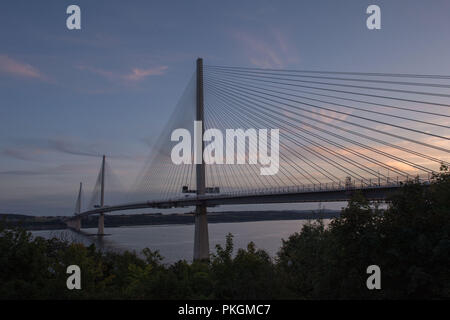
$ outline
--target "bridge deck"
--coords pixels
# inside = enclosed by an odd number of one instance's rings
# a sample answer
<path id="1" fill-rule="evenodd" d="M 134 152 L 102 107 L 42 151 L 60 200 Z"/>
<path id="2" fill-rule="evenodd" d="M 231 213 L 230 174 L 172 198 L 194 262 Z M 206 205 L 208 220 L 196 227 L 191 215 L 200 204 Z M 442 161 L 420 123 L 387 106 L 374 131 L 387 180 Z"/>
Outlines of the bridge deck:
<path id="1" fill-rule="evenodd" d="M 337 187 L 320 189 L 318 188 L 305 189 L 292 187 L 283 189 L 276 192 L 269 192 L 257 191 L 245 193 L 232 193 L 186 197 L 182 197 L 158 201 L 149 201 L 130 203 L 104 207 L 86 211 L 74 217 L 86 216 L 94 214 L 137 209 L 152 208 L 166 209 L 171 208 L 189 207 L 204 204 L 208 206 L 229 205 L 256 204 L 287 203 L 322 202 L 331 202 L 348 201 L 353 193 L 358 191 L 362 193 L 367 199 L 372 201 L 383 200 L 400 188 L 402 184 L 390 184 L 392 185 L 374 186 L 370 186 L 354 188 Z"/>

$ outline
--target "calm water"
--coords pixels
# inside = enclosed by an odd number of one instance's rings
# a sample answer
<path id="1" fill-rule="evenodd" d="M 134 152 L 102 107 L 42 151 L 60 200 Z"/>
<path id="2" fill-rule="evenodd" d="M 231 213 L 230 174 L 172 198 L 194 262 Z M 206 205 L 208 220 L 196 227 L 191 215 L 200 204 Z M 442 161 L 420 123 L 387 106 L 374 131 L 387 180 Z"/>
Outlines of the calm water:
<path id="1" fill-rule="evenodd" d="M 164 258 L 164 262 L 171 263 L 181 259 L 192 261 L 193 251 L 194 225 L 155 225 L 145 226 L 105 228 L 105 233 L 111 234 L 100 239 L 95 236 L 87 236 L 78 234 L 69 230 L 35 231 L 31 232 L 36 236 L 41 236 L 47 238 L 56 236 L 57 237 L 89 244 L 94 243 L 103 249 L 120 251 L 127 250 L 134 250 L 138 252 L 147 247 L 153 250 L 159 250 Z M 258 248 L 264 249 L 274 257 L 282 243 L 280 239 L 286 239 L 292 234 L 301 230 L 302 225 L 306 224 L 309 220 L 284 220 L 282 221 L 267 221 L 232 223 L 216 223 L 208 225 L 209 229 L 210 245 L 211 252 L 215 251 L 215 244 L 225 245 L 225 235 L 231 232 L 234 236 L 235 253 L 237 248 L 245 248 L 250 241 L 254 242 Z M 82 229 L 87 233 L 94 234 L 98 232 L 96 228 Z M 328 219 L 323 221 L 328 224 Z"/>

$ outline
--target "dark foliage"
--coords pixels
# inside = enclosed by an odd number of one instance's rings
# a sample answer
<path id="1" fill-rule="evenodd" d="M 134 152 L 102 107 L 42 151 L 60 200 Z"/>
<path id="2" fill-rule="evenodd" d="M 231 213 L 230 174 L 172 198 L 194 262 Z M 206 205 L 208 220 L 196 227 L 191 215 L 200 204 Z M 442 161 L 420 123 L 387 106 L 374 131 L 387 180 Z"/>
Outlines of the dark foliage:
<path id="1" fill-rule="evenodd" d="M 131 252 L 120 253 L 100 252 L 94 247 L 53 239 L 33 238 L 30 233 L 18 228 L 0 227 L 0 299 L 7 299 L 192 299 L 381 299 L 450 298 L 450 175 L 444 166 L 441 174 L 434 176 L 429 186 L 424 186 L 415 181 L 408 182 L 401 191 L 390 200 L 387 208 L 381 209 L 365 200 L 360 194 L 355 194 L 339 218 L 334 219 L 327 227 L 320 221 L 306 224 L 299 233 L 294 234 L 284 241 L 274 262 L 265 251 L 256 249 L 253 243 L 233 254 L 232 234 L 227 236 L 225 247 L 218 246 L 208 262 L 193 262 L 179 261 L 171 265 L 165 265 L 159 253 L 144 249 L 143 257 Z M 74 264 L 80 266 L 82 273 L 82 290 L 68 290 L 66 286 L 66 267 Z M 382 290 L 368 290 L 366 286 L 367 267 L 374 264 L 381 268 Z"/>

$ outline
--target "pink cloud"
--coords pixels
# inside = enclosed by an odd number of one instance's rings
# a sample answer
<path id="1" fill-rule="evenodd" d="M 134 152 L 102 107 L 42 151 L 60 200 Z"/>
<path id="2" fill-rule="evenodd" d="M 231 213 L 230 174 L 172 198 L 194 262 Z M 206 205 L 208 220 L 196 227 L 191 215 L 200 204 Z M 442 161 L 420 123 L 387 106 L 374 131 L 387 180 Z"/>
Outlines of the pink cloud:
<path id="1" fill-rule="evenodd" d="M 164 74 L 168 67 L 166 66 L 160 66 L 155 68 L 145 69 L 133 68 L 131 73 L 124 76 L 124 79 L 132 81 L 139 81 L 149 76 L 157 75 L 161 75 Z"/>
<path id="2" fill-rule="evenodd" d="M 236 31 L 233 35 L 235 39 L 239 41 L 245 54 L 253 65 L 264 68 L 281 68 L 293 63 L 297 64 L 300 60 L 297 50 L 291 46 L 290 42 L 284 34 L 277 30 L 271 30 L 265 34 L 265 39 L 242 31 Z"/>
<path id="3" fill-rule="evenodd" d="M 84 70 L 103 77 L 109 80 L 119 80 L 127 82 L 137 82 L 142 80 L 150 76 L 163 75 L 168 68 L 167 66 L 160 66 L 152 68 L 145 69 L 141 68 L 132 68 L 130 72 L 124 74 L 118 73 L 111 71 L 93 67 L 82 65 L 76 66 L 80 70 Z"/>
<path id="4" fill-rule="evenodd" d="M 36 68 L 26 63 L 20 62 L 5 55 L 0 55 L 0 73 L 4 73 L 19 77 L 25 78 L 38 79 L 45 79 L 45 76 Z"/>
<path id="5" fill-rule="evenodd" d="M 109 79 L 114 79 L 116 76 L 113 72 L 101 69 L 83 65 L 76 66 L 78 67 L 76 68 L 80 70 L 85 70 L 90 72 L 94 74 L 96 74 Z"/>

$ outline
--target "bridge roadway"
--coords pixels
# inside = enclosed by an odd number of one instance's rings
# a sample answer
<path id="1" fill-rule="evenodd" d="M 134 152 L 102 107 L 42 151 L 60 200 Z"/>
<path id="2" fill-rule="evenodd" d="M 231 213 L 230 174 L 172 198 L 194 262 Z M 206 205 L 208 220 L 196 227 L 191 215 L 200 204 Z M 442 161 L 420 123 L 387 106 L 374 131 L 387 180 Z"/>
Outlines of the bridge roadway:
<path id="1" fill-rule="evenodd" d="M 72 217 L 72 219 L 90 215 L 118 211 L 149 208 L 158 208 L 162 209 L 188 207 L 199 205 L 204 205 L 211 207 L 222 205 L 264 204 L 284 203 L 323 202 L 333 202 L 346 201 L 350 200 L 352 193 L 359 191 L 369 200 L 374 201 L 379 201 L 384 200 L 403 185 L 394 183 L 393 184 L 380 186 L 350 187 L 320 188 L 318 185 L 313 188 L 288 187 L 275 191 L 258 191 L 243 193 L 208 194 L 199 196 L 181 197 L 158 201 L 148 201 L 122 204 L 110 206 L 106 206 L 86 211 Z"/>

